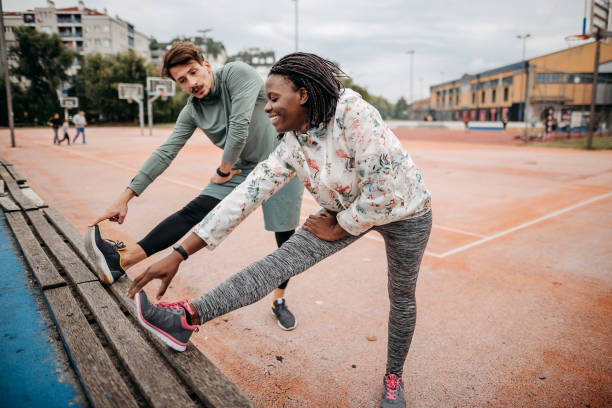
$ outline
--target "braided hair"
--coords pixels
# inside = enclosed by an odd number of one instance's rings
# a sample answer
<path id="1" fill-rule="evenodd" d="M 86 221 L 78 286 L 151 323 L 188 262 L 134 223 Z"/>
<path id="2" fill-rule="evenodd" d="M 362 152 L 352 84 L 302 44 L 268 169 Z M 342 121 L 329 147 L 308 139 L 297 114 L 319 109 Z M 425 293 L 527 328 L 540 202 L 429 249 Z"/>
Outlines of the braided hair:
<path id="1" fill-rule="evenodd" d="M 339 93 L 343 86 L 337 78 L 347 76 L 335 63 L 313 54 L 300 52 L 296 52 L 285 56 L 276 62 L 270 70 L 269 75 L 281 75 L 291 81 L 297 89 L 304 88 L 308 94 L 308 99 L 305 105 L 308 112 L 309 128 L 316 128 L 322 123 L 329 122 L 333 117 L 339 97 Z"/>

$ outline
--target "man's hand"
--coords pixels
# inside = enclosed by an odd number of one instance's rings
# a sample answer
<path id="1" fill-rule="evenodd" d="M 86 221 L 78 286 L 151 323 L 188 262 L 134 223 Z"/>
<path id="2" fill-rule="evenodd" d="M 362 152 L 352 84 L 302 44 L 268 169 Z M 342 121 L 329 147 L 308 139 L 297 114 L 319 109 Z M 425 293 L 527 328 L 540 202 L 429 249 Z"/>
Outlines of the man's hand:
<path id="1" fill-rule="evenodd" d="M 103 214 L 90 225 L 96 225 L 102 221 L 107 219 L 113 222 L 123 223 L 128 211 L 128 203 L 131 198 L 135 196 L 135 194 L 131 189 L 127 188 L 126 189 L 113 204 L 110 205 Z"/>
<path id="2" fill-rule="evenodd" d="M 161 280 L 161 284 L 157 294 L 157 300 L 160 300 L 163 295 L 164 295 L 172 280 L 178 271 L 179 266 L 183 258 L 178 252 L 172 250 L 172 253 L 149 267 L 134 280 L 128 291 L 127 296 L 132 299 L 133 299 L 136 294 L 153 279 L 157 279 Z"/>
<path id="3" fill-rule="evenodd" d="M 304 230 L 309 232 L 321 239 L 328 241 L 335 241 L 349 234 L 337 223 L 336 217 L 328 212 L 324 210 L 314 215 L 310 215 L 303 225 Z"/>
<path id="4" fill-rule="evenodd" d="M 240 174 L 243 171 L 239 169 L 231 169 L 228 176 L 227 177 L 223 177 L 219 175 L 216 173 L 212 176 L 210 180 L 212 183 L 219 184 L 223 184 L 231 180 L 234 175 Z"/>

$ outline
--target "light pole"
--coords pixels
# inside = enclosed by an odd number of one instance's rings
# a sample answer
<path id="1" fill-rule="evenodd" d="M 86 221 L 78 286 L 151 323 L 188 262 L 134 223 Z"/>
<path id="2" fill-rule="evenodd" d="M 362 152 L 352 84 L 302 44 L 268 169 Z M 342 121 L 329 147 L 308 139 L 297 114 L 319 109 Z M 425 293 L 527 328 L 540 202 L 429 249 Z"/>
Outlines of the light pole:
<path id="1" fill-rule="evenodd" d="M 522 39 L 523 40 L 522 55 L 522 59 L 524 62 L 526 55 L 526 40 L 532 36 L 528 33 L 524 34 L 520 34 L 516 36 L 518 39 Z"/>
<path id="2" fill-rule="evenodd" d="M 410 93 L 409 97 L 410 99 L 409 103 L 412 103 L 414 99 L 413 96 L 413 73 L 414 57 L 415 51 L 413 50 L 409 50 L 405 52 L 410 55 Z"/>
<path id="3" fill-rule="evenodd" d="M 295 38 L 295 52 L 299 51 L 298 50 L 298 25 L 299 21 L 298 12 L 298 0 L 293 0 L 295 4 L 294 12 L 295 14 L 295 34 L 294 32 Z"/>
<path id="4" fill-rule="evenodd" d="M 526 77 L 525 82 L 525 99 L 523 109 L 523 119 L 525 122 L 524 141 L 528 143 L 528 126 L 529 120 L 528 116 L 529 112 L 528 108 L 529 100 L 529 90 L 530 86 L 529 81 L 530 77 L 529 66 L 529 62 L 525 61 L 526 55 L 526 40 L 532 36 L 529 33 L 516 35 L 516 37 L 523 40 L 522 59 L 525 63 L 525 73 Z"/>
<path id="5" fill-rule="evenodd" d="M 8 64 L 8 51 L 6 45 L 4 23 L 3 18 L 2 1 L 0 0 L 0 35 L 1 61 L 5 83 L 6 90 L 7 108 L 8 120 L 11 142 L 11 147 L 16 147 L 15 141 L 14 124 L 12 97 Z"/>

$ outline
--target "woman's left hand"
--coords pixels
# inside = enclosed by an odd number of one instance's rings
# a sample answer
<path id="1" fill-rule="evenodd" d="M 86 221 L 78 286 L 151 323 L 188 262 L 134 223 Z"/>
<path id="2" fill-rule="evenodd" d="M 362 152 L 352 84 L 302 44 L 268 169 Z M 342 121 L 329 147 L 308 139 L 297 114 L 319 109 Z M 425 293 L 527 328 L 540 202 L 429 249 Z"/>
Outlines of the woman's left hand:
<path id="1" fill-rule="evenodd" d="M 132 299 L 141 289 L 153 279 L 157 279 L 161 280 L 161 285 L 157 294 L 158 301 L 164 294 L 178 270 L 180 264 L 183 259 L 177 251 L 173 251 L 169 255 L 147 268 L 143 273 L 136 277 L 128 290 L 127 296 Z"/>
<path id="2" fill-rule="evenodd" d="M 349 234 L 337 223 L 336 217 L 328 212 L 324 210 L 317 214 L 309 216 L 303 226 L 304 229 L 319 238 L 328 241 L 335 241 Z"/>

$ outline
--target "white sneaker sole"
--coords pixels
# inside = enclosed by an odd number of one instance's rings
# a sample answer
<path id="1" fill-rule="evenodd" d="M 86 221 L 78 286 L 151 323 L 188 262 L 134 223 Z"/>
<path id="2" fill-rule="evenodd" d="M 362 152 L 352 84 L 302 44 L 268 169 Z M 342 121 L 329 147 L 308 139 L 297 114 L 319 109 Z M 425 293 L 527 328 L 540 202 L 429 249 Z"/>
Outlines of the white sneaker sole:
<path id="1" fill-rule="evenodd" d="M 186 346 L 182 346 L 176 343 L 169 339 L 154 328 L 147 322 L 143 318 L 140 306 L 140 302 L 138 300 L 139 294 L 137 294 L 135 300 L 138 320 L 142 327 L 144 328 L 163 342 L 168 346 L 176 351 L 181 352 L 186 351 Z"/>
<path id="2" fill-rule="evenodd" d="M 95 227 L 89 227 L 84 237 L 84 246 L 90 258 L 93 262 L 94 269 L 100 281 L 108 285 L 112 284 L 114 280 L 111 272 L 102 253 L 95 244 Z"/>

